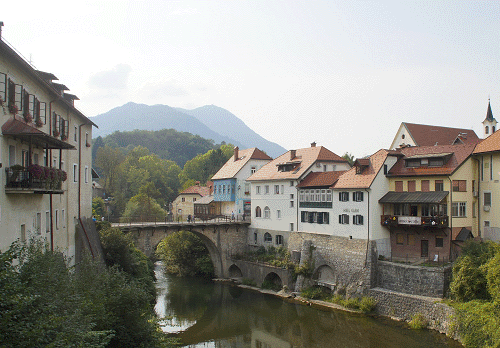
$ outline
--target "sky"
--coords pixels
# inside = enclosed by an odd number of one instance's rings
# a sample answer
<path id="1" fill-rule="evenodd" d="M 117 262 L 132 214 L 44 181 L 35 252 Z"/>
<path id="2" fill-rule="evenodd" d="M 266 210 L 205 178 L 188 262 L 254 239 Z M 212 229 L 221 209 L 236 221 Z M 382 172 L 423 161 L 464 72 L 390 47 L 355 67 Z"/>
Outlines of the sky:
<path id="1" fill-rule="evenodd" d="M 88 117 L 99 115 L 128 102 L 165 105 L 190 109 L 212 104 L 229 110 L 260 135 L 288 149 L 308 147 L 312 141 L 340 155 L 348 152 L 359 158 L 389 147 L 401 123 L 405 122 L 472 129 L 481 137 L 489 99 L 495 117 L 500 121 L 500 1 L 229 1 L 168 1 L 164 0 L 122 1 L 27 1 L 19 4 L 11 0 L 1 6 L 0 21 L 4 22 L 1 36 L 38 69 L 52 73 L 79 98 L 74 105 Z"/>

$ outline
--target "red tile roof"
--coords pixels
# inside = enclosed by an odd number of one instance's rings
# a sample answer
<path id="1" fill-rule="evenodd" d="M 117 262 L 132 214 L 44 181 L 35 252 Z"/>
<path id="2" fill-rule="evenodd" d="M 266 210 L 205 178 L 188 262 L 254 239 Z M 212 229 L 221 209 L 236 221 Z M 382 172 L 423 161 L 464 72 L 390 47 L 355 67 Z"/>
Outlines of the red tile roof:
<path id="1" fill-rule="evenodd" d="M 373 154 L 369 158 L 357 160 L 359 162 L 360 160 L 363 164 L 368 166 L 359 174 L 356 173 L 356 167 L 352 168 L 340 177 L 333 187 L 333 188 L 337 189 L 344 188 L 369 188 L 373 181 L 385 162 L 388 155 L 394 152 L 383 149 L 382 149 Z"/>
<path id="2" fill-rule="evenodd" d="M 249 148 L 251 149 L 238 150 L 238 158 L 235 162 L 233 155 L 223 166 L 211 179 L 212 180 L 233 178 L 244 166 L 250 159 L 263 160 L 272 160 L 272 158 L 257 148 Z"/>
<path id="3" fill-rule="evenodd" d="M 307 175 L 304 179 L 297 187 L 301 188 L 310 187 L 322 187 L 326 186 L 328 187 L 332 186 L 345 171 L 332 171 L 328 172 L 312 172 Z"/>
<path id="4" fill-rule="evenodd" d="M 476 147 L 474 151 L 474 154 L 485 153 L 489 152 L 500 151 L 500 132 L 496 131 L 496 132 L 492 134 L 485 139 L 480 142 Z"/>
<path id="5" fill-rule="evenodd" d="M 210 194 L 210 188 L 205 186 L 194 185 L 190 187 L 189 187 L 180 193 L 181 194 L 197 194 L 203 197 L 204 196 L 206 196 Z"/>
<path id="6" fill-rule="evenodd" d="M 476 145 L 474 144 L 467 144 L 463 145 L 452 145 L 408 147 L 399 150 L 405 157 L 398 160 L 388 173 L 388 176 L 415 176 L 438 175 L 451 175 L 472 153 Z M 415 168 L 405 166 L 405 158 L 414 157 L 414 158 L 423 157 L 427 157 L 430 155 L 436 155 L 432 157 L 440 155 L 449 157 L 448 161 L 443 166 L 439 167 L 422 166 Z"/>
<path id="7" fill-rule="evenodd" d="M 263 166 L 263 167 L 247 179 L 250 181 L 277 180 L 290 180 L 299 179 L 316 161 L 327 162 L 347 163 L 347 161 L 329 150 L 321 146 L 311 146 L 311 147 L 289 151 Z M 279 171 L 277 165 L 294 164 L 295 168 L 290 171 Z"/>
<path id="8" fill-rule="evenodd" d="M 406 127 L 417 146 L 451 145 L 454 144 L 460 134 L 461 143 L 468 144 L 477 144 L 480 140 L 476 134 L 472 129 L 464 129 L 427 125 L 407 123 L 403 122 L 403 125 Z"/>

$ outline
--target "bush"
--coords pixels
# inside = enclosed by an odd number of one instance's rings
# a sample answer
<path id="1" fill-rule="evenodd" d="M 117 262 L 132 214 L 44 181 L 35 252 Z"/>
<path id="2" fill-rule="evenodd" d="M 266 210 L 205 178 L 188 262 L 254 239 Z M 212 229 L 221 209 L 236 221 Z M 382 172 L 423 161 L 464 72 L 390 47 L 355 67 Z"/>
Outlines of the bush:
<path id="1" fill-rule="evenodd" d="M 359 305 L 359 309 L 364 313 L 368 313 L 372 312 L 375 308 L 377 303 L 375 299 L 371 297 L 365 296 L 361 298 Z"/>
<path id="2" fill-rule="evenodd" d="M 261 286 L 262 289 L 266 289 L 275 291 L 279 291 L 281 290 L 281 286 L 280 285 L 276 283 L 271 280 L 264 280 L 264 281 Z"/>
<path id="3" fill-rule="evenodd" d="M 310 299 L 320 299 L 325 298 L 325 294 L 321 288 L 319 287 L 312 287 L 304 289 L 303 289 L 300 294 L 302 297 Z"/>
<path id="4" fill-rule="evenodd" d="M 416 313 L 412 318 L 412 319 L 409 323 L 410 328 L 417 330 L 419 330 L 427 328 L 428 324 L 428 323 L 425 317 L 420 313 Z"/>
<path id="5" fill-rule="evenodd" d="M 243 278 L 242 283 L 244 285 L 251 286 L 255 286 L 253 287 L 257 286 L 256 282 L 254 280 L 247 278 Z"/>

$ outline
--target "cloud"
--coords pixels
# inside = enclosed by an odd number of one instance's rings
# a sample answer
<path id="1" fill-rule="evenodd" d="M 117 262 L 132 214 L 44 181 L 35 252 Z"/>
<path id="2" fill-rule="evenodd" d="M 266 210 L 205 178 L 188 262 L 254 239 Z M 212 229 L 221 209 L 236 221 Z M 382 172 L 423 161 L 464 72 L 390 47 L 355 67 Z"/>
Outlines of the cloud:
<path id="1" fill-rule="evenodd" d="M 169 15 L 174 16 L 181 16 L 192 15 L 198 12 L 197 9 L 189 8 L 185 8 L 187 9 L 182 9 L 173 11 L 169 13 Z"/>
<path id="2" fill-rule="evenodd" d="M 125 64 L 119 64 L 110 70 L 98 72 L 90 77 L 89 82 L 90 87 L 94 87 L 104 89 L 109 89 L 122 90 L 126 89 L 129 75 L 132 69 L 129 65 Z"/>
<path id="3" fill-rule="evenodd" d="M 141 89 L 141 94 L 148 97 L 150 99 L 161 99 L 164 97 L 180 97 L 189 95 L 189 92 L 183 87 L 178 85 L 176 81 L 168 81 L 160 83 L 146 83 Z"/>

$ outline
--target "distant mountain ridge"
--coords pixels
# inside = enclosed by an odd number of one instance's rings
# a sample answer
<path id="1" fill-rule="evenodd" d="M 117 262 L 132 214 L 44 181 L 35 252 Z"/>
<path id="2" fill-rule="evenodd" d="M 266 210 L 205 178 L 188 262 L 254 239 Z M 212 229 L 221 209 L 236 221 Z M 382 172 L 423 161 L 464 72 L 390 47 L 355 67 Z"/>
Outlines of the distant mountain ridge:
<path id="1" fill-rule="evenodd" d="M 226 142 L 242 148 L 258 147 L 274 158 L 287 151 L 278 144 L 268 141 L 253 131 L 242 121 L 232 113 L 215 105 L 205 106 L 191 110 L 182 109 L 158 104 L 152 106 L 130 102 L 104 113 L 91 118 L 99 127 L 93 130 L 93 137 L 108 135 L 116 131 L 150 130 L 152 131 L 171 128 L 178 131 L 187 132 L 212 140 L 216 143 Z"/>

